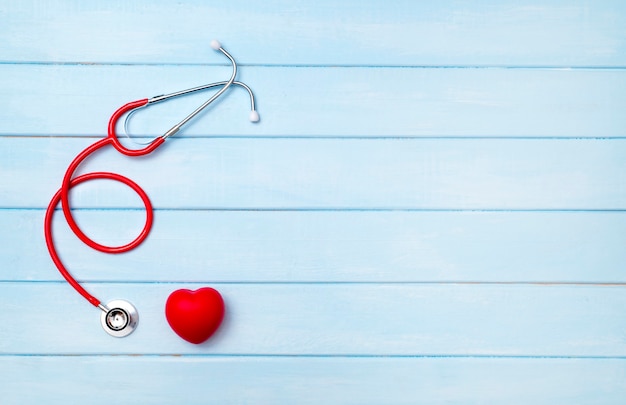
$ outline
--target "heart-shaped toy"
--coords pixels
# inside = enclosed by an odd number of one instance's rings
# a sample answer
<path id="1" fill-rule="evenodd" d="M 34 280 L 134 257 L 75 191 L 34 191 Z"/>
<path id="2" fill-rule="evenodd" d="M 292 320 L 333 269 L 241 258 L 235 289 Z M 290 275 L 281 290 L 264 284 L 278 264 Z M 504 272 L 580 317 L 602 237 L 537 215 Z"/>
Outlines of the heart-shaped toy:
<path id="1" fill-rule="evenodd" d="M 196 344 L 199 344 L 207 340 L 218 328 L 222 321 L 224 314 L 224 302 L 220 294 L 213 288 L 206 287 L 193 291 L 182 288 L 171 293 L 167 300 L 165 307 L 165 312 L 166 318 L 173 331 L 186 341 Z"/>

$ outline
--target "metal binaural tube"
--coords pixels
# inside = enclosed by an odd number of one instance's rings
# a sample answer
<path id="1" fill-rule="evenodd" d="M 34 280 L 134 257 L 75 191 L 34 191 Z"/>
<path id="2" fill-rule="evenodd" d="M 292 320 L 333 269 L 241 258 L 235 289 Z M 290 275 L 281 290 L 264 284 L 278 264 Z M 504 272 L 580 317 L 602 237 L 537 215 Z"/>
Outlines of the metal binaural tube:
<path id="1" fill-rule="evenodd" d="M 206 101 L 200 106 L 186 117 L 166 132 L 162 137 L 164 139 L 177 133 L 183 125 L 184 125 L 188 122 L 219 97 L 227 90 L 234 81 L 237 73 L 237 66 L 235 61 L 233 57 L 225 50 L 221 46 L 217 49 L 222 52 L 231 62 L 233 70 L 230 78 L 219 91 Z"/>

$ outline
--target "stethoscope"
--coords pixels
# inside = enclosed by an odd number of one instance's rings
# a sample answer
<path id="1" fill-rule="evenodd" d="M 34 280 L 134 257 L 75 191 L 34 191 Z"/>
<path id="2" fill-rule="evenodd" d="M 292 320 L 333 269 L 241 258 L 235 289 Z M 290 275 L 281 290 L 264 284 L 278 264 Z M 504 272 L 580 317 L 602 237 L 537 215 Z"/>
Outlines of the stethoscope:
<path id="1" fill-rule="evenodd" d="M 227 91 L 231 85 L 237 85 L 245 89 L 249 94 L 251 105 L 250 121 L 255 122 L 259 121 L 259 116 L 256 110 L 253 92 L 246 84 L 236 81 L 237 65 L 234 59 L 221 45 L 218 41 L 214 40 L 210 44 L 214 50 L 219 51 L 229 59 L 232 66 L 232 74 L 229 80 L 217 82 L 147 99 L 143 99 L 127 103 L 114 112 L 109 121 L 108 136 L 89 146 L 77 155 L 66 170 L 61 187 L 52 198 L 46 212 L 44 223 L 45 239 L 50 256 L 61 274 L 70 285 L 91 304 L 101 310 L 101 323 L 104 330 L 113 337 L 123 337 L 132 333 L 137 327 L 139 318 L 137 309 L 128 301 L 117 299 L 104 304 L 85 289 L 67 270 L 56 251 L 52 233 L 52 220 L 57 206 L 60 201 L 64 216 L 73 233 L 85 244 L 98 251 L 113 254 L 127 252 L 139 246 L 149 234 L 153 221 L 153 210 L 152 205 L 145 191 L 136 183 L 127 177 L 111 172 L 92 172 L 73 177 L 74 172 L 85 159 L 98 150 L 111 144 L 118 152 L 130 157 L 143 156 L 151 153 L 164 143 L 167 138 L 175 134 L 187 123 Z M 108 246 L 95 242 L 84 233 L 73 218 L 69 200 L 69 193 L 71 188 L 87 181 L 95 179 L 107 179 L 123 183 L 133 189 L 140 196 L 146 211 L 146 220 L 143 229 L 133 241 L 121 246 Z M 156 138 L 141 149 L 128 149 L 120 143 L 116 133 L 116 123 L 124 114 L 128 113 L 124 126 L 124 131 L 128 136 L 127 124 L 131 115 L 140 108 L 176 97 L 215 87 L 221 87 L 216 93 L 185 118 L 162 135 Z"/>

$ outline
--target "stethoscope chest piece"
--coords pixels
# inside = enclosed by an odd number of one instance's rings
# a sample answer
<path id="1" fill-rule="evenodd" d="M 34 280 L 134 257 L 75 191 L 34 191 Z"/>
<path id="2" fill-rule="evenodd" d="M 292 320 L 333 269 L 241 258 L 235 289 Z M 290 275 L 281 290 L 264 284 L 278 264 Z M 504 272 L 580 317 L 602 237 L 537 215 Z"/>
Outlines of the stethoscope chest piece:
<path id="1" fill-rule="evenodd" d="M 107 310 L 102 312 L 101 317 L 101 323 L 104 330 L 110 335 L 116 337 L 124 337 L 129 335 L 136 329 L 139 319 L 137 309 L 130 303 L 123 300 L 112 300 L 106 306 Z"/>

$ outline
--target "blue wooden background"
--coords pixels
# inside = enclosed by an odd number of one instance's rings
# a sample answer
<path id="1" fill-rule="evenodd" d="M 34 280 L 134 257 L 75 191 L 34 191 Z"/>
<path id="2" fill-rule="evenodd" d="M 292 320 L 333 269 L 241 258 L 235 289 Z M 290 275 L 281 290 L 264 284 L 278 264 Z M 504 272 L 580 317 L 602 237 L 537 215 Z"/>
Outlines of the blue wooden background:
<path id="1" fill-rule="evenodd" d="M 217 404 L 416 404 L 622 404 L 626 403 L 626 4 L 622 0 L 516 1 L 512 0 L 438 1 L 199 1 L 2 1 L 0 8 L 0 404 L 70 403 Z M 145 188 L 156 208 L 153 232 L 140 249 L 121 256 L 107 256 L 81 245 L 58 214 L 54 229 L 61 256 L 74 274 L 101 299 L 127 298 L 138 307 L 141 319 L 137 332 L 125 339 L 110 338 L 99 326 L 99 314 L 64 282 L 48 256 L 43 239 L 43 212 L 72 157 L 104 134 L 110 113 L 125 102 L 228 78 L 229 68 L 208 43 L 217 37 L 241 64 L 240 78 L 256 90 L 262 122 L 250 125 L 245 91 L 234 90 L 150 157 L 130 160 L 109 149 L 90 160 L 80 171 L 109 170 L 129 176 Z M 88 234 L 106 244 L 130 241 L 142 227 L 144 215 L 137 195 L 119 184 L 96 180 L 71 192 L 77 218 Z M 199 347 L 183 342 L 167 327 L 163 307 L 169 291 L 207 285 L 220 289 L 228 306 L 225 322 L 214 338 Z M 139 113 L 130 126 L 139 137 L 161 134 L 209 96 L 201 93 Z"/>

